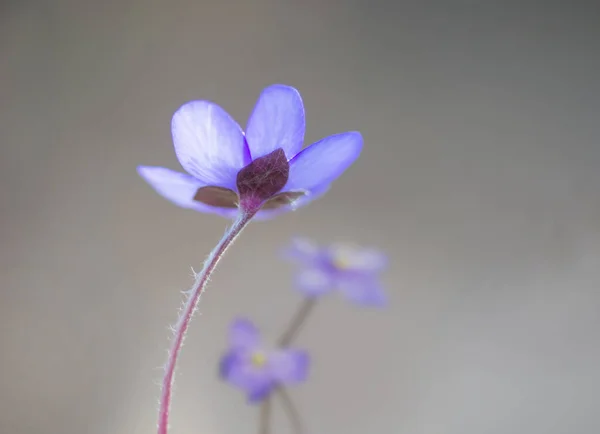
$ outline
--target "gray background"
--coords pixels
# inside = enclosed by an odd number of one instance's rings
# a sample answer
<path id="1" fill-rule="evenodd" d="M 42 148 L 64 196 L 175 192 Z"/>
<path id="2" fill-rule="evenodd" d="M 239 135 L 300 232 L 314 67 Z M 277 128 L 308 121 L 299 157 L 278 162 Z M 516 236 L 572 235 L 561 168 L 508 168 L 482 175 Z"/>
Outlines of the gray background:
<path id="1" fill-rule="evenodd" d="M 179 209 L 155 194 L 135 173 L 138 163 L 178 168 L 170 136 L 170 116 L 182 102 L 200 97 L 215 100 L 243 124 L 263 86 L 280 81 L 300 89 L 307 109 L 307 142 L 341 131 L 359 129 L 367 142 L 362 156 L 322 200 L 289 216 L 251 226 L 217 271 L 189 335 L 181 360 L 172 418 L 172 433 L 242 434 L 255 432 L 257 410 L 246 405 L 241 393 L 219 382 L 214 373 L 230 319 L 241 312 L 256 320 L 268 339 L 277 336 L 301 299 L 290 288 L 291 269 L 276 256 L 292 235 L 303 235 L 325 242 L 342 240 L 380 247 L 391 256 L 392 265 L 384 280 L 393 305 L 383 312 L 355 309 L 338 296 L 325 299 L 297 342 L 315 355 L 311 381 L 291 392 L 311 433 L 507 434 L 595 433 L 599 431 L 600 232 L 599 9 L 593 2 L 523 1 L 186 1 L 132 0 L 3 1 L 0 12 L 0 434 L 154 433 L 160 372 L 182 290 L 191 283 L 190 265 L 197 269 L 226 226 L 224 219 Z M 288 423 L 277 406 L 274 433 L 288 433 Z"/>

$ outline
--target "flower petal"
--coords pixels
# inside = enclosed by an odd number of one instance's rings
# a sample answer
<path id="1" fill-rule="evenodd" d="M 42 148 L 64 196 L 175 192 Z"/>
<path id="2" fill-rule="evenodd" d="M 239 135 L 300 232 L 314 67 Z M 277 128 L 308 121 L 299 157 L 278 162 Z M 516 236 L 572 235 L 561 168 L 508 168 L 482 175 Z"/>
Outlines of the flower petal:
<path id="1" fill-rule="evenodd" d="M 259 402 L 265 399 L 271 392 L 275 386 L 275 382 L 270 378 L 266 378 L 260 379 L 263 381 L 257 381 L 247 388 L 247 395 L 249 403 L 254 403 Z"/>
<path id="2" fill-rule="evenodd" d="M 253 160 L 268 154 L 279 148 L 283 149 L 288 159 L 290 159 L 299 152 L 303 144 L 305 128 L 305 119 L 303 103 L 299 92 L 292 87 L 278 84 L 270 86 L 263 90 L 248 121 L 246 131 L 246 139 Z"/>
<path id="3" fill-rule="evenodd" d="M 326 250 L 326 254 L 330 262 L 336 267 L 346 272 L 369 273 L 377 273 L 382 271 L 387 268 L 388 262 L 387 256 L 380 251 L 370 248 L 362 248 L 354 245 L 344 244 L 332 244 Z"/>
<path id="4" fill-rule="evenodd" d="M 361 134 L 357 132 L 348 132 L 331 136 L 318 141 L 302 151 L 290 161 L 290 169 L 288 182 L 282 191 L 297 190 L 315 190 L 329 184 L 337 178 L 357 159 L 362 149 L 363 141 Z"/>
<path id="5" fill-rule="evenodd" d="M 240 356 L 239 351 L 235 350 L 229 350 L 222 356 L 219 362 L 219 377 L 226 379 L 228 378 L 232 368 L 240 362 Z"/>
<path id="6" fill-rule="evenodd" d="M 338 289 L 345 294 L 348 299 L 357 304 L 365 306 L 380 307 L 387 305 L 387 298 L 380 283 L 376 280 L 367 278 L 363 279 L 359 279 L 353 276 L 346 279 L 341 279 L 338 283 Z"/>
<path id="7" fill-rule="evenodd" d="M 250 320 L 243 318 L 238 318 L 231 323 L 229 330 L 229 343 L 233 349 L 251 349 L 256 347 L 259 343 L 259 339 L 260 337 L 259 332 L 255 325 Z"/>
<path id="8" fill-rule="evenodd" d="M 370 248 L 363 248 L 357 254 L 355 258 L 356 262 L 355 263 L 356 268 L 362 271 L 379 272 L 384 271 L 388 266 L 389 260 L 387 256 L 382 252 L 378 250 Z"/>
<path id="9" fill-rule="evenodd" d="M 308 297 L 316 297 L 330 292 L 333 288 L 335 283 L 332 278 L 332 275 L 324 270 L 312 267 L 301 270 L 295 277 L 295 288 Z"/>
<path id="10" fill-rule="evenodd" d="M 283 350 L 270 355 L 269 360 L 269 365 L 274 378 L 278 382 L 285 384 L 291 384 L 301 382 L 306 380 L 308 374 L 309 360 L 309 356 L 306 351 L 294 350 Z"/>
<path id="11" fill-rule="evenodd" d="M 185 170 L 208 185 L 224 187 L 235 190 L 236 173 L 250 161 L 250 155 L 240 126 L 220 106 L 208 101 L 192 101 L 185 104 L 176 111 L 172 119 L 172 132 L 176 155 Z"/>
<path id="12" fill-rule="evenodd" d="M 189 175 L 173 171 L 167 168 L 146 166 L 138 166 L 138 172 L 160 195 L 181 207 L 195 210 L 200 212 L 217 214 L 225 217 L 232 218 L 238 213 L 237 209 L 230 209 L 211 206 L 194 200 L 194 197 L 199 189 L 206 185 L 200 181 Z"/>
<path id="13" fill-rule="evenodd" d="M 291 261 L 298 262 L 305 265 L 313 265 L 319 258 L 321 254 L 321 250 L 320 246 L 311 240 L 304 238 L 297 237 L 292 239 L 291 243 L 283 252 L 284 256 Z"/>
<path id="14" fill-rule="evenodd" d="M 234 350 L 227 359 L 224 358 L 221 362 L 221 372 L 224 372 L 223 378 L 231 384 L 245 391 L 247 394 L 249 401 L 254 402 L 259 401 L 268 395 L 275 385 L 273 374 L 267 365 L 260 367 L 253 366 L 250 360 L 250 353 Z"/>

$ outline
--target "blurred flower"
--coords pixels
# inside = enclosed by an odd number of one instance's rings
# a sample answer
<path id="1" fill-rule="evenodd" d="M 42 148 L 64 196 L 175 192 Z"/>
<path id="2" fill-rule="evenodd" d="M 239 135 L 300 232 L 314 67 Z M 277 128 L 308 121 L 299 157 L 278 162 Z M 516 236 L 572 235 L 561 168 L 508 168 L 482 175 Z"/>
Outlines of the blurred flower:
<path id="1" fill-rule="evenodd" d="M 300 265 L 295 281 L 295 285 L 301 292 L 310 297 L 316 297 L 334 290 L 339 290 L 349 299 L 354 302 L 363 305 L 381 306 L 386 304 L 386 298 L 379 280 L 379 275 L 387 266 L 387 257 L 378 250 L 350 245 L 335 244 L 327 246 L 320 246 L 306 239 L 295 239 L 285 253 L 288 257 Z"/>
<path id="2" fill-rule="evenodd" d="M 219 106 L 209 101 L 192 101 L 185 104 L 175 112 L 172 121 L 172 134 L 177 158 L 189 175 L 158 167 L 139 166 L 137 171 L 161 195 L 182 207 L 232 218 L 237 214 L 237 208 L 260 210 L 255 217 L 266 218 L 291 210 L 308 203 L 326 192 L 332 182 L 342 174 L 359 156 L 363 141 L 359 132 L 347 132 L 327 137 L 302 150 L 305 128 L 304 106 L 297 89 L 282 85 L 273 85 L 263 90 L 247 123 L 246 132 Z"/>
<path id="3" fill-rule="evenodd" d="M 244 390 L 247 394 L 249 401 L 256 402 L 265 398 L 273 389 L 279 385 L 293 384 L 305 381 L 307 377 L 309 362 L 309 355 L 304 351 L 287 349 L 267 350 L 261 345 L 259 333 L 255 326 L 248 319 L 237 319 L 230 324 L 229 335 L 229 349 L 222 357 L 220 363 L 220 376 L 233 385 Z"/>

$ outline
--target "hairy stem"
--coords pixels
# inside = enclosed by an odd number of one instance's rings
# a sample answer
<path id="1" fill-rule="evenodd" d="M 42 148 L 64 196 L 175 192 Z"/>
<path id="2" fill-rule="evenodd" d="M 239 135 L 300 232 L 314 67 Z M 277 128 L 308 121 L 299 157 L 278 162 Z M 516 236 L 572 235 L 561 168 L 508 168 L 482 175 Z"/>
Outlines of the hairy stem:
<path id="1" fill-rule="evenodd" d="M 259 421 L 259 429 L 258 434 L 270 434 L 270 423 L 271 403 L 271 399 L 268 395 L 263 402 L 261 406 Z"/>
<path id="2" fill-rule="evenodd" d="M 200 298 L 213 271 L 228 248 L 240 234 L 250 221 L 256 212 L 241 212 L 233 224 L 226 232 L 222 238 L 210 254 L 203 267 L 202 271 L 196 275 L 196 279 L 183 308 L 174 330 L 174 339 L 169 353 L 162 383 L 162 387 L 158 420 L 158 434 L 167 434 L 174 379 L 174 373 L 185 335 L 191 320 L 197 308 Z"/>
<path id="3" fill-rule="evenodd" d="M 286 389 L 282 387 L 277 389 L 277 392 L 282 401 L 283 407 L 289 419 L 292 426 L 292 429 L 295 434 L 303 434 L 303 426 L 301 418 L 299 413 L 291 398 Z"/>
<path id="4" fill-rule="evenodd" d="M 286 330 L 279 339 L 278 344 L 281 347 L 285 347 L 289 345 L 296 336 L 301 329 L 310 313 L 311 313 L 316 303 L 316 298 L 312 297 L 310 298 L 306 298 L 300 306 L 298 310 L 291 320 L 289 325 Z"/>

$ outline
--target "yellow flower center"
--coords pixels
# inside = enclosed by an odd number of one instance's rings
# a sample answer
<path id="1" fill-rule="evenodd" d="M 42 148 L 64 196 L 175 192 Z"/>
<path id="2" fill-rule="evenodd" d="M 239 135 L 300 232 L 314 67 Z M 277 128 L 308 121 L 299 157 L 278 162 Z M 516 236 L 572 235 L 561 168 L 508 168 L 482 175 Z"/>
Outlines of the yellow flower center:
<path id="1" fill-rule="evenodd" d="M 261 352 L 254 352 L 251 356 L 250 360 L 252 365 L 256 368 L 261 368 L 266 364 L 267 360 L 267 358 L 265 354 Z"/>
<path id="2" fill-rule="evenodd" d="M 339 246 L 333 250 L 332 255 L 332 262 L 335 267 L 340 270 L 347 270 L 356 266 L 357 264 L 357 259 L 355 250 L 350 247 L 346 246 Z"/>
<path id="3" fill-rule="evenodd" d="M 335 256 L 333 260 L 333 263 L 336 268 L 342 270 L 348 269 L 350 266 L 350 262 L 347 258 L 343 257 L 339 257 Z"/>

